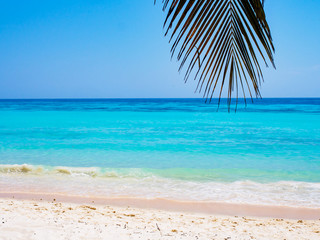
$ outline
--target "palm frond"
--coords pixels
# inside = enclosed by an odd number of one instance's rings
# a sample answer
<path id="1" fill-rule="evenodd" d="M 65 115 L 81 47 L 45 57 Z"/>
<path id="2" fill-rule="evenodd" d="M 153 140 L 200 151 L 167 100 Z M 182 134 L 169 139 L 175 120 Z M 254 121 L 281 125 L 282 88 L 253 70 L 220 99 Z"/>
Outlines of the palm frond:
<path id="1" fill-rule="evenodd" d="M 189 78 L 192 72 L 194 79 L 198 81 L 197 89 L 199 92 L 203 91 L 203 97 L 210 102 L 216 89 L 219 89 L 219 103 L 224 86 L 227 86 L 228 100 L 229 108 L 231 101 L 232 95 L 235 90 L 237 102 L 238 102 L 239 91 L 243 92 L 243 96 L 246 100 L 246 89 L 252 100 L 253 94 L 250 88 L 253 88 L 256 97 L 261 97 L 259 89 L 263 76 L 261 68 L 258 60 L 257 53 L 260 55 L 267 66 L 267 57 L 275 68 L 273 56 L 274 48 L 270 30 L 266 18 L 263 6 L 263 0 L 163 0 L 163 11 L 167 10 L 167 16 L 163 27 L 167 26 L 166 35 L 171 31 L 170 41 L 172 44 L 171 52 L 173 57 L 177 53 L 177 58 L 180 63 L 179 72 L 186 64 L 185 82 Z"/>

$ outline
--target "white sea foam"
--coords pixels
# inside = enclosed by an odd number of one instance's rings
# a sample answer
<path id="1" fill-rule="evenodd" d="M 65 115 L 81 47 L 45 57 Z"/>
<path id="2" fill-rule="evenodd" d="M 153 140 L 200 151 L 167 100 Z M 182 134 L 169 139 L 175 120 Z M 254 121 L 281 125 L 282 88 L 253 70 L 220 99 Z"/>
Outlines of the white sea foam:
<path id="1" fill-rule="evenodd" d="M 320 207 L 320 183 L 287 181 L 271 182 L 237 181 L 230 182 L 224 181 L 196 180 L 161 176 L 157 170 L 133 169 L 103 169 L 99 168 L 55 167 L 34 166 L 26 165 L 0 165 L 0 191 L 35 191 L 53 193 L 75 194 L 105 197 L 122 197 L 163 198 L 179 200 L 202 201 L 207 201 L 269 205 L 315 207 Z"/>

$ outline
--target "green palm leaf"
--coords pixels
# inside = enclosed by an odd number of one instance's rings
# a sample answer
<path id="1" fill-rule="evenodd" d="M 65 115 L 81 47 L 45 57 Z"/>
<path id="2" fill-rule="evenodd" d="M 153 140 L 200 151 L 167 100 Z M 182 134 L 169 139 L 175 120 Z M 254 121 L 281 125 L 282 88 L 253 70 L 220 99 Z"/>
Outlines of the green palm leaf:
<path id="1" fill-rule="evenodd" d="M 261 60 L 267 65 L 267 57 L 274 67 L 274 48 L 269 27 L 267 23 L 263 6 L 263 1 L 257 0 L 163 0 L 163 10 L 168 10 L 167 16 L 164 25 L 167 26 L 166 36 L 171 30 L 172 57 L 177 52 L 177 58 L 181 63 L 179 71 L 186 65 L 185 82 L 193 74 L 194 79 L 198 81 L 197 89 L 199 92 L 203 91 L 205 99 L 211 101 L 216 88 L 219 94 L 219 103 L 224 87 L 227 87 L 229 108 L 233 92 L 235 92 L 237 101 L 238 102 L 239 91 L 243 92 L 243 96 L 246 100 L 246 91 L 253 98 L 252 87 L 256 97 L 261 97 L 259 89 L 263 76 L 258 59 L 257 53 L 261 56 Z"/>

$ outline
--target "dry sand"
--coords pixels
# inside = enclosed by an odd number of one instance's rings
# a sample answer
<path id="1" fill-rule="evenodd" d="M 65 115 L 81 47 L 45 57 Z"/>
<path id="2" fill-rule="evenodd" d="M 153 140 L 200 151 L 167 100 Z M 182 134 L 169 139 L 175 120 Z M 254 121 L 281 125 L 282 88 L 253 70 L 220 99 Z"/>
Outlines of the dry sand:
<path id="1" fill-rule="evenodd" d="M 50 202 L 43 200 L 21 200 L 0 198 L 0 240 L 37 239 L 53 240 L 62 239 L 113 239 L 117 240 L 126 239 L 223 239 L 233 239 L 320 239 L 320 220 L 294 220 L 263 218 L 215 216 L 195 213 L 175 212 L 160 210 L 125 207 L 116 207 L 104 205 L 92 204 Z"/>

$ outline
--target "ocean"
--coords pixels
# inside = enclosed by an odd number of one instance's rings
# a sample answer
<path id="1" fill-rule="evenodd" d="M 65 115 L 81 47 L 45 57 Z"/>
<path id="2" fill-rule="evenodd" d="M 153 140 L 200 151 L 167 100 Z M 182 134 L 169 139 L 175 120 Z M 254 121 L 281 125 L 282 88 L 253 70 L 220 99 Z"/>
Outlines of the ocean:
<path id="1" fill-rule="evenodd" d="M 91 196 L 160 198 L 189 201 L 205 201 L 288 206 L 320 207 L 320 98 L 294 99 L 258 99 L 246 106 L 242 99 L 234 112 L 235 104 L 229 113 L 225 99 L 218 108 L 216 100 L 207 105 L 203 99 L 74 99 L 20 100 L 0 100 L 0 192 L 11 191 L 31 191 Z"/>

